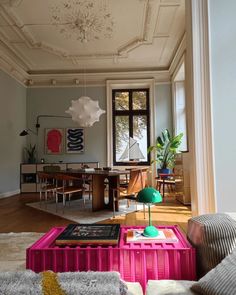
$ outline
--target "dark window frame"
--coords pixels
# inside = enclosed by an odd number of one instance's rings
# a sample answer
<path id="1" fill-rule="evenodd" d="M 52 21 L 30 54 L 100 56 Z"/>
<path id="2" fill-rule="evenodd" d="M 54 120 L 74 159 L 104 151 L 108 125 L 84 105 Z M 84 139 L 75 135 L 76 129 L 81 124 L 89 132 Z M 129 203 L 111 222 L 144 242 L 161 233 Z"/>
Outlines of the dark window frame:
<path id="1" fill-rule="evenodd" d="M 131 88 L 133 89 L 113 89 L 112 92 L 112 127 L 113 149 L 113 165 L 116 166 L 129 166 L 133 164 L 129 162 L 122 162 L 116 161 L 116 138 L 115 117 L 118 116 L 128 116 L 129 118 L 129 136 L 132 137 L 133 135 L 133 128 L 130 126 L 133 126 L 133 117 L 136 116 L 141 116 L 143 115 L 147 117 L 147 147 L 151 146 L 150 145 L 150 97 L 149 88 L 139 88 L 135 89 Z M 133 92 L 137 92 L 140 91 L 146 92 L 146 109 L 144 110 L 133 110 L 132 107 L 132 94 Z M 129 94 L 129 110 L 115 110 L 115 93 L 117 92 L 128 92 Z M 150 153 L 148 154 L 147 155 L 147 161 L 138 162 L 137 165 L 144 166 L 149 166 L 151 161 L 150 157 Z"/>

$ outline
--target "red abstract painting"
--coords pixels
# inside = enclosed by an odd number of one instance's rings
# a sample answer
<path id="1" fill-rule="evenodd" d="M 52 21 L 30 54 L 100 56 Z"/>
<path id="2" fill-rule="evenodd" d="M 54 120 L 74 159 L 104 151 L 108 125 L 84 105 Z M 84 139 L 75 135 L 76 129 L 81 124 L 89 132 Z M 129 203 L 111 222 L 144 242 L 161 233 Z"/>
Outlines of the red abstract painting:
<path id="1" fill-rule="evenodd" d="M 45 132 L 45 144 L 46 154 L 61 154 L 63 151 L 63 129 L 53 128 L 51 129 L 46 129 Z"/>

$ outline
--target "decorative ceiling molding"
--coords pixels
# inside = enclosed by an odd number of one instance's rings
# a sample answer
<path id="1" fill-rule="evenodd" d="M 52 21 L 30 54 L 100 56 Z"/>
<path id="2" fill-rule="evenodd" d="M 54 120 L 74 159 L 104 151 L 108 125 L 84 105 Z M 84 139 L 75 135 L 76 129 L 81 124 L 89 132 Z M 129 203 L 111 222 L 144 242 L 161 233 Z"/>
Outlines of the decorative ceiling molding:
<path id="1" fill-rule="evenodd" d="M 171 76 L 172 76 L 179 64 L 186 50 L 186 34 L 185 32 L 178 47 L 173 57 L 169 68 L 169 72 Z"/>
<path id="2" fill-rule="evenodd" d="M 78 50 L 73 50 L 73 42 L 64 48 L 62 40 L 52 29 L 49 34 L 39 26 L 46 24 L 48 16 L 44 17 L 43 13 L 47 0 L 42 0 L 36 3 L 41 10 L 38 15 L 29 12 L 27 1 L 12 0 L 0 0 L 0 51 L 1 55 L 0 64 L 4 70 L 27 87 L 81 87 L 83 79 L 83 68 L 87 70 L 86 78 L 89 85 L 105 85 L 106 79 L 131 79 L 154 78 L 156 83 L 168 83 L 181 55 L 185 48 L 185 41 L 180 40 L 180 34 L 175 34 L 184 30 L 183 26 L 176 26 L 176 21 L 173 25 L 167 16 L 183 18 L 183 11 L 184 7 L 183 0 L 141 0 L 132 3 L 138 7 L 138 17 L 141 23 L 131 26 L 128 34 L 118 34 L 119 42 L 110 47 L 102 47 L 98 42 L 98 49 L 88 50 L 86 46 L 78 44 Z M 34 16 L 37 22 L 32 24 L 37 26 L 37 30 L 29 25 Z M 137 13 L 132 12 L 129 16 L 137 21 Z M 174 6 L 182 5 L 174 16 Z M 163 14 L 160 15 L 160 7 L 172 7 L 163 10 Z M 129 22 L 126 17 L 124 25 L 134 24 Z M 179 42 L 178 48 L 173 55 L 173 50 Z M 172 24 L 177 30 L 171 29 Z M 119 3 L 114 0 L 115 6 Z M 129 7 L 128 2 L 124 2 Z"/>
<path id="3" fill-rule="evenodd" d="M 93 58 L 99 59 L 108 58 L 114 58 L 114 56 L 121 57 L 128 57 L 127 53 L 144 44 L 152 44 L 153 40 L 157 16 L 159 12 L 158 7 L 158 1 L 146 0 L 145 10 L 144 14 L 145 16 L 141 35 L 129 41 L 125 44 L 119 47 L 116 52 L 104 54 L 72 55 L 67 51 L 52 45 L 45 42 L 36 40 L 25 24 L 9 9 L 6 9 L 3 5 L 2 7 L 5 14 L 1 13 L 1 15 L 4 19 L 14 31 L 30 49 L 41 49 L 45 51 L 65 59 L 70 59 L 73 64 L 76 58 L 78 64 L 78 60 L 88 58 L 88 59 Z M 75 1 L 81 1 L 79 0 L 72 0 Z M 175 6 L 173 3 L 171 6 Z"/>
<path id="4" fill-rule="evenodd" d="M 145 14 L 145 18 L 143 30 L 143 41 L 145 42 L 152 43 L 153 41 L 154 34 L 157 16 L 159 12 L 158 6 L 159 8 L 159 3 L 156 1 L 154 1 L 148 0 L 147 3 Z"/>
<path id="5" fill-rule="evenodd" d="M 16 7 L 20 5 L 23 0 L 0 0 L 0 4 L 7 5 L 11 7 Z"/>
<path id="6" fill-rule="evenodd" d="M 0 50 L 0 69 L 1 69 L 7 73 L 16 80 L 23 85 L 26 86 L 29 76 L 24 70 L 15 63 L 13 62 L 11 58 L 10 58 L 6 55 Z"/>
<path id="7" fill-rule="evenodd" d="M 141 36 L 129 41 L 127 44 L 125 44 L 118 49 L 118 56 L 127 54 L 130 51 L 144 44 L 151 44 L 153 41 L 154 34 L 157 15 L 158 13 L 158 3 L 157 1 L 147 0 L 146 3 L 145 8 L 143 28 L 142 31 L 143 31 L 142 36 Z"/>
<path id="8" fill-rule="evenodd" d="M 27 70 L 33 67 L 34 65 L 23 52 L 18 49 L 17 47 L 11 45 L 14 43 L 10 42 L 7 36 L 4 31 L 0 28 L 0 43 L 6 47 L 9 54 L 10 55 L 26 70 Z"/>
<path id="9" fill-rule="evenodd" d="M 51 6 L 50 9 L 52 20 L 52 24 L 55 25 L 59 32 L 61 34 L 67 39 L 73 39 L 85 43 L 96 40 L 105 39 L 109 39 L 112 37 L 113 29 L 114 22 L 111 14 L 109 10 L 109 4 L 108 0 L 99 1 L 89 0 L 58 0 L 56 4 Z"/>

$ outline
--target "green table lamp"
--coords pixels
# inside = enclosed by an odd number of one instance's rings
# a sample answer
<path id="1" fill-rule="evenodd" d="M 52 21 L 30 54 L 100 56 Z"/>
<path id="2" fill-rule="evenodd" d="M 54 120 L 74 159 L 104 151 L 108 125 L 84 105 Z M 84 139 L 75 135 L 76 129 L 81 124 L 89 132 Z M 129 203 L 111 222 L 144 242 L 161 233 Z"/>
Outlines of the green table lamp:
<path id="1" fill-rule="evenodd" d="M 157 203 L 162 202 L 162 197 L 159 191 L 151 187 L 146 187 L 139 192 L 137 196 L 137 201 L 148 205 L 149 221 L 149 226 L 147 226 L 144 230 L 143 235 L 149 237 L 155 237 L 159 235 L 158 231 L 156 227 L 152 226 L 151 218 L 151 214 L 150 205 L 154 203 Z"/>

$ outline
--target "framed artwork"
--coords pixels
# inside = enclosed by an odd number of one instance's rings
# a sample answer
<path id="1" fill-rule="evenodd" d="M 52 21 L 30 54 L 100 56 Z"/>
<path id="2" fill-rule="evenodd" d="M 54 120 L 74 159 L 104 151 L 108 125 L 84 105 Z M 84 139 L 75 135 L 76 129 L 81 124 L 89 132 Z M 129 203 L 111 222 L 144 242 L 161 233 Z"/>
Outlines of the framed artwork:
<path id="1" fill-rule="evenodd" d="M 66 131 L 66 153 L 83 153 L 84 151 L 84 129 L 82 128 L 67 128 Z"/>
<path id="2" fill-rule="evenodd" d="M 48 154 L 55 155 L 62 154 L 64 146 L 63 147 L 64 137 L 64 129 L 60 128 L 46 128 L 45 131 L 45 153 Z"/>

